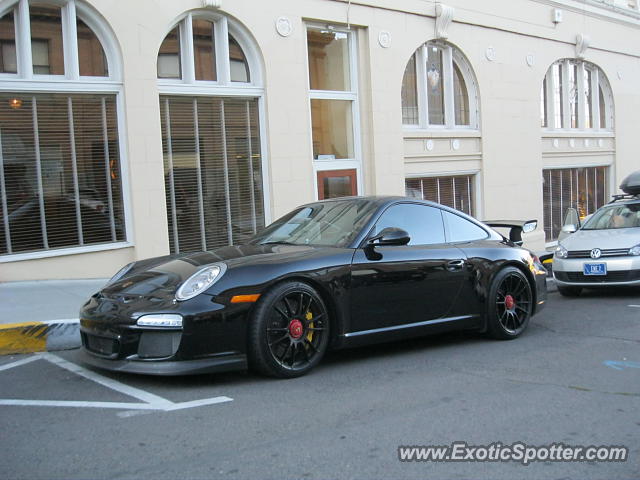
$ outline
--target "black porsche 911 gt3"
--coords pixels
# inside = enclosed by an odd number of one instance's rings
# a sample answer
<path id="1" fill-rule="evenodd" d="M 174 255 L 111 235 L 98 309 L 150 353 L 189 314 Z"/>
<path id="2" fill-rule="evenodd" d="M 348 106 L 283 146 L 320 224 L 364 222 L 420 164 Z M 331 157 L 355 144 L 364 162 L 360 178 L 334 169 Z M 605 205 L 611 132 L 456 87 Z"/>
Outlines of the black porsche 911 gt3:
<path id="1" fill-rule="evenodd" d="M 355 197 L 322 201 L 301 206 L 267 227 L 246 244 L 207 251 L 166 256 L 133 262 L 118 272 L 103 289 L 91 297 L 80 310 L 83 361 L 110 370 L 159 375 L 191 374 L 252 368 L 269 375 L 284 377 L 301 376 L 319 363 L 327 349 L 375 343 L 457 329 L 477 330 L 503 340 L 518 337 L 546 300 L 546 271 L 534 254 L 467 215 L 435 203 L 402 197 Z"/>

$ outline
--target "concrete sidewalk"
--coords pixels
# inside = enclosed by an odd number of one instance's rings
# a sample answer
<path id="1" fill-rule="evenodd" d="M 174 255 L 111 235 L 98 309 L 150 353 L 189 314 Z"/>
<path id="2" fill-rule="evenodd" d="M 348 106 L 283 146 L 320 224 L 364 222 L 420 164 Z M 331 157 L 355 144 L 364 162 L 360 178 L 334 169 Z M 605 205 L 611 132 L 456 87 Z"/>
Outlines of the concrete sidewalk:
<path id="1" fill-rule="evenodd" d="M 69 349 L 80 347 L 78 311 L 87 299 L 104 285 L 108 279 L 89 279 L 85 280 L 58 280 L 0 283 L 0 355 Z"/>

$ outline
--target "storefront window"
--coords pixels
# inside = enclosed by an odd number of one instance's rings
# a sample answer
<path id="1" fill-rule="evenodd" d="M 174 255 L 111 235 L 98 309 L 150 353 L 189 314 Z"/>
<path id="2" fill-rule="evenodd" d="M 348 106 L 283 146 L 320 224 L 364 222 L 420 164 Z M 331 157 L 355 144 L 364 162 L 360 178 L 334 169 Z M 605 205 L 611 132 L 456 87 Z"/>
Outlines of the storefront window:
<path id="1" fill-rule="evenodd" d="M 121 241 L 125 239 L 124 220 L 119 158 L 115 95 L 45 94 L 15 96 L 0 93 L 0 161 L 2 196 L 2 205 L 0 225 L 0 255 Z"/>
<path id="2" fill-rule="evenodd" d="M 225 17 L 201 12 L 187 14 L 166 37 L 158 54 L 158 70 L 163 148 L 163 161 L 170 251 L 174 253 L 214 249 L 218 247 L 243 243 L 264 226 L 265 218 L 260 125 L 260 96 L 256 94 L 259 73 L 255 56 L 250 56 L 249 44 L 242 40 L 241 31 Z M 180 32 L 189 32 L 190 27 L 194 34 L 182 37 L 187 44 L 179 45 Z M 179 83 L 185 94 L 176 95 L 172 87 Z M 199 88 L 198 95 L 190 94 L 189 86 Z M 248 89 L 246 97 L 237 95 L 239 89 Z M 162 58 L 173 54 L 171 62 Z M 168 68 L 160 69 L 161 62 Z"/>
<path id="3" fill-rule="evenodd" d="M 126 241 L 125 212 L 118 125 L 118 97 L 121 87 L 119 79 L 110 77 L 106 53 L 92 26 L 97 20 L 75 0 L 48 2 L 30 2 L 27 15 L 18 15 L 18 1 L 0 20 L 1 72 L 16 74 L 9 82 L 0 81 L 0 257 L 8 261 L 36 256 L 66 253 L 73 249 Z M 93 92 L 95 86 L 84 77 L 104 77 L 98 94 Z M 31 53 L 31 62 L 18 63 L 15 51 Z M 31 32 L 24 38 L 16 35 L 16 31 Z"/>
<path id="4" fill-rule="evenodd" d="M 240 99 L 211 97 L 163 96 L 160 103 L 163 140 L 165 186 L 168 214 L 170 248 L 172 252 L 178 252 L 213 249 L 221 246 L 242 243 L 264 226 L 263 200 L 260 141 L 258 123 L 258 103 L 256 99 Z"/>
<path id="5" fill-rule="evenodd" d="M 461 175 L 457 176 L 428 177 L 418 178 L 410 178 L 405 180 L 406 194 L 408 196 L 418 198 L 435 202 L 456 209 L 473 216 L 475 211 L 474 188 L 474 184 L 475 180 L 473 175 Z"/>
<path id="6" fill-rule="evenodd" d="M 595 212 L 598 208 L 607 203 L 609 198 L 608 179 L 608 167 L 602 166 L 600 167 L 590 167 L 559 169 L 544 169 L 543 176 L 544 220 L 546 241 L 550 242 L 557 239 L 563 225 L 568 208 L 576 209 L 581 219 Z"/>

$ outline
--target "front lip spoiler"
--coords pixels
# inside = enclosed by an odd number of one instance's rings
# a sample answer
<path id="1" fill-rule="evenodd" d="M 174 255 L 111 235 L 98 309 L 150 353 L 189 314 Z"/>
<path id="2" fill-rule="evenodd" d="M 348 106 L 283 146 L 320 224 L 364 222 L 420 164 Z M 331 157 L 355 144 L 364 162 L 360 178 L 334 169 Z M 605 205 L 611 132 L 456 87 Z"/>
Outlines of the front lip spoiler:
<path id="1" fill-rule="evenodd" d="M 640 280 L 627 281 L 619 282 L 608 282 L 604 281 L 600 282 L 570 282 L 558 280 L 554 275 L 554 280 L 556 285 L 577 287 L 581 287 L 590 288 L 590 287 L 627 286 L 631 287 L 640 286 Z"/>
<path id="2" fill-rule="evenodd" d="M 95 356 L 81 348 L 78 356 L 78 360 L 90 366 L 112 371 L 119 372 L 149 375 L 168 376 L 191 375 L 244 370 L 248 369 L 246 354 L 230 354 L 202 359 L 175 361 L 146 361 L 124 360 L 111 360 Z"/>

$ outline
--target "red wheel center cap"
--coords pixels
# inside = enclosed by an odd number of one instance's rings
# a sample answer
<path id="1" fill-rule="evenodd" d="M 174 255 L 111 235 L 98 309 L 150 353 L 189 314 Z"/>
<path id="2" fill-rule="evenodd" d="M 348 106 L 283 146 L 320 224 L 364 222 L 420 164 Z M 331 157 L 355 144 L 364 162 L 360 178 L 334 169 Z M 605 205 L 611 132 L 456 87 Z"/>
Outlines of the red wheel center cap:
<path id="1" fill-rule="evenodd" d="M 290 321 L 289 328 L 289 332 L 291 337 L 295 339 L 297 339 L 301 337 L 303 333 L 303 325 L 301 321 L 297 319 L 294 319 Z"/>
<path id="2" fill-rule="evenodd" d="M 508 310 L 513 310 L 516 304 L 516 303 L 514 299 L 511 295 L 506 295 L 505 300 L 505 305 Z"/>

